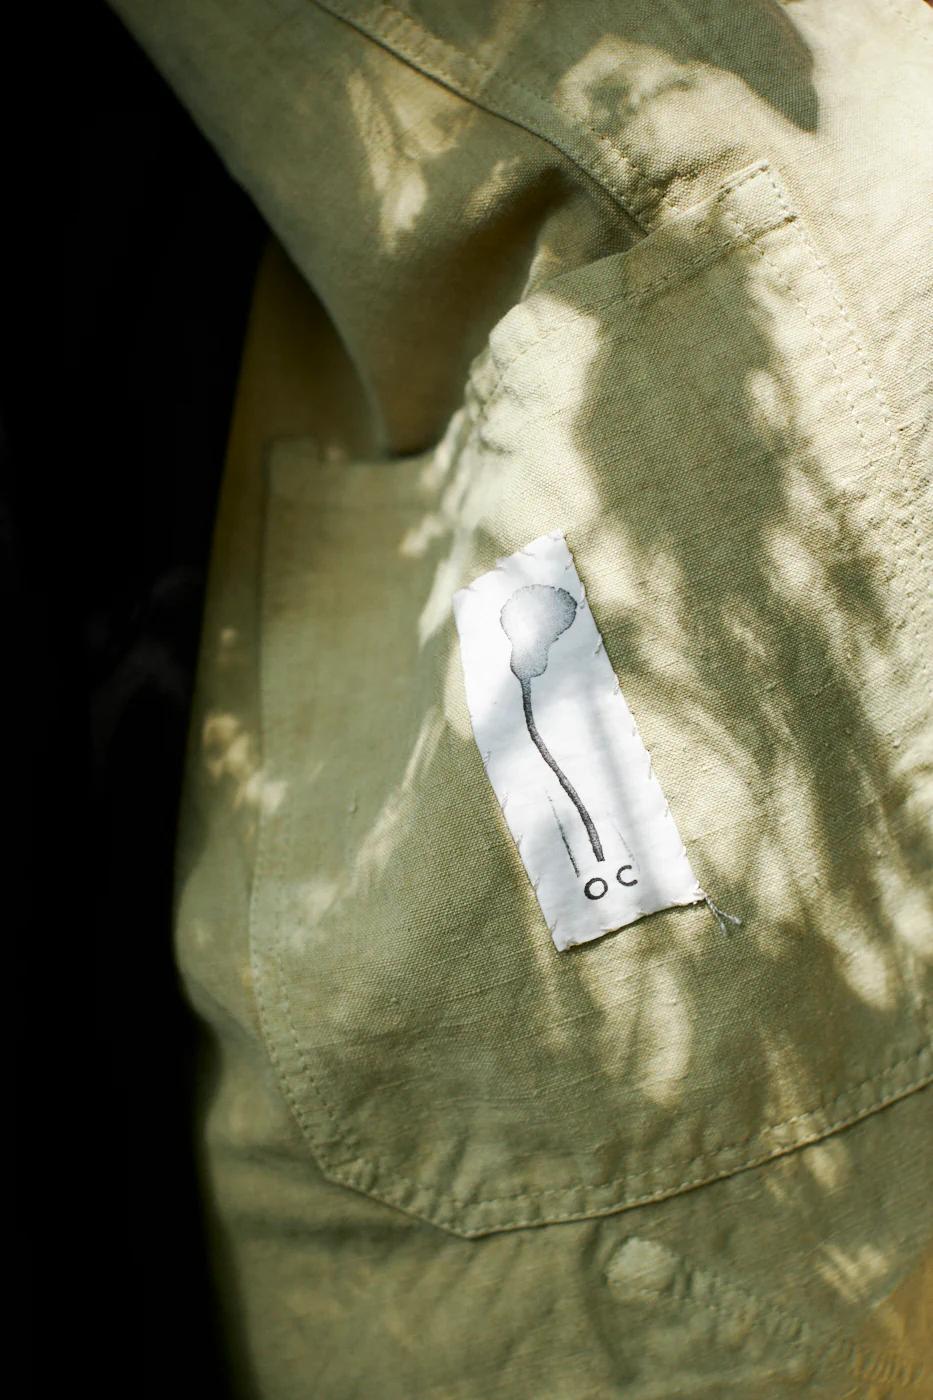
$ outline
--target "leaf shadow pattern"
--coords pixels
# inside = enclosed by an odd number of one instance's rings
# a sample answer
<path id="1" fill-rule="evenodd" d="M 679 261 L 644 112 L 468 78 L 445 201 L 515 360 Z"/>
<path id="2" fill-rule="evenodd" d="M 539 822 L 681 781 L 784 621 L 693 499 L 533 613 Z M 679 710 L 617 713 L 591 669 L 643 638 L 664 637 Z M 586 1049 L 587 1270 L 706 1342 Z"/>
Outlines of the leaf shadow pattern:
<path id="1" fill-rule="evenodd" d="M 897 773 L 898 737 L 884 730 L 885 661 L 899 649 L 902 680 L 910 677 L 912 635 L 908 606 L 891 585 L 890 557 L 910 545 L 884 530 L 882 503 L 870 500 L 867 512 L 851 506 L 852 484 L 871 476 L 878 466 L 859 430 L 850 450 L 863 458 L 854 468 L 846 466 L 844 440 L 852 437 L 847 389 L 831 357 L 813 335 L 794 363 L 775 347 L 772 326 L 776 314 L 732 270 L 728 287 L 729 305 L 716 298 L 705 326 L 693 300 L 690 329 L 674 331 L 657 354 L 620 359 L 615 335 L 602 336 L 588 371 L 586 401 L 575 419 L 574 438 L 582 460 L 598 450 L 607 462 L 602 507 L 631 570 L 664 574 L 664 623 L 684 639 L 687 666 L 672 685 L 663 653 L 651 661 L 651 626 L 636 627 L 618 610 L 607 620 L 608 645 L 624 675 L 638 678 L 660 695 L 679 731 L 709 742 L 709 718 L 748 759 L 761 797 L 763 828 L 782 846 L 784 878 L 808 894 L 807 876 L 815 876 L 840 909 L 851 907 L 892 938 L 895 929 L 883 906 L 892 863 L 915 889 L 923 889 L 933 853 L 923 827 L 905 820 L 910 783 Z M 813 851 L 793 845 L 793 827 L 776 788 L 789 761 L 804 792 L 789 800 L 810 808 Z M 608 460 L 604 444 L 607 405 L 618 399 L 620 377 L 625 378 L 625 420 Z M 626 632 L 624 651 L 614 646 L 616 617 Z M 778 291 L 794 292 L 778 268 Z M 826 416 L 819 430 L 812 421 L 816 411 Z M 891 457 L 886 441 L 877 456 Z"/>
<path id="2" fill-rule="evenodd" d="M 264 1025 L 292 1111 L 325 1176 L 458 1234 L 476 1237 L 612 1213 L 688 1192 L 840 1128 L 914 1087 L 907 1065 L 918 1044 L 916 972 L 909 945 L 918 926 L 930 851 L 909 807 L 915 661 L 892 531 L 880 521 L 891 462 L 878 408 L 843 403 L 859 374 L 837 372 L 822 340 L 843 331 L 830 294 L 784 218 L 747 242 L 715 202 L 702 226 L 687 221 L 543 285 L 497 324 L 447 436 L 427 457 L 326 470 L 296 450 L 305 486 L 273 507 L 278 533 L 266 553 L 266 680 L 276 706 L 263 757 L 283 803 L 262 818 L 279 865 L 260 872 L 254 914 L 254 972 L 264 1002 Z M 566 530 L 612 659 L 704 883 L 747 917 L 746 932 L 725 940 L 703 910 L 671 911 L 563 957 L 555 954 L 481 768 L 464 707 L 449 611 L 450 594 L 504 554 L 557 525 Z M 897 1232 L 866 1217 L 848 1229 L 898 1262 Z"/>
<path id="3" fill-rule="evenodd" d="M 892 877 L 917 894 L 927 857 L 918 834 L 906 825 L 901 790 L 879 722 L 878 675 L 900 686 L 912 663 L 885 570 L 885 542 L 860 531 L 855 484 L 878 467 L 864 456 L 865 434 L 839 399 L 837 373 L 805 314 L 788 299 L 784 271 L 763 277 L 756 247 L 739 245 L 727 216 L 714 207 L 702 229 L 704 242 L 730 251 L 692 272 L 697 226 L 669 231 L 669 244 L 684 236 L 685 277 L 665 279 L 661 294 L 588 304 L 574 275 L 547 288 L 496 334 L 509 362 L 477 369 L 478 395 L 433 463 L 413 470 L 440 492 L 439 510 L 407 531 L 401 557 L 423 567 L 413 592 L 464 581 L 534 533 L 565 523 L 594 590 L 608 651 L 674 794 L 698 863 L 750 918 L 750 937 L 727 942 L 681 910 L 570 956 L 574 975 L 507 939 L 501 917 L 519 918 L 523 871 L 507 837 L 494 847 L 472 808 L 464 828 L 461 774 L 478 766 L 463 722 L 443 732 L 397 809 L 386 887 L 393 908 L 411 909 L 413 937 L 367 986 L 357 1042 L 361 1075 L 391 1062 L 393 1087 L 429 1082 L 436 1097 L 406 1103 L 407 1152 L 437 1181 L 453 1169 L 508 1176 L 516 1153 L 549 1155 L 539 1199 L 558 1195 L 551 1169 L 564 1157 L 563 1181 L 598 1180 L 590 1210 L 637 1202 L 763 1158 L 856 1117 L 905 1083 L 919 1039 L 911 960 L 890 906 Z M 403 620 L 389 647 L 400 675 L 436 694 L 438 671 L 456 664 L 440 628 L 415 647 Z M 500 1228 L 532 1221 L 534 1188 L 477 1201 L 478 1224 L 455 1212 L 442 1221 L 463 1229 L 495 1227 L 479 1207 L 493 1205 Z M 371 1101 L 360 1077 L 353 1092 L 365 1124 L 359 1141 L 397 1139 L 398 1104 Z M 644 244 L 598 276 L 637 277 L 673 249 Z M 617 1176 L 619 1142 L 593 1141 L 593 1117 L 619 1111 L 625 1101 L 624 1170 Z M 772 260 L 798 248 L 798 232 L 782 219 L 760 234 Z M 369 962 L 372 925 L 361 904 L 351 958 Z M 444 958 L 426 959 L 420 933 L 442 918 Z M 420 886 L 413 906 L 412 872 L 431 860 L 439 903 Z M 523 1083 L 533 1102 L 548 1084 L 532 1125 L 514 1116 Z M 418 1001 L 409 1003 L 382 982 L 418 984 Z M 475 985 L 475 940 L 481 938 L 485 977 Z M 690 770 L 700 756 L 712 775 L 697 785 Z M 394 546 L 385 549 L 375 575 L 389 577 Z M 406 690 L 406 725 L 421 711 Z M 405 1173 L 414 1207 L 423 1183 Z M 774 340 L 790 327 L 794 356 Z M 639 601 L 628 609 L 614 601 L 628 589 Z M 563 491 L 570 516 L 552 518 Z M 705 1101 L 713 1074 L 720 1103 Z M 497 910 L 496 889 L 516 892 Z"/>
<path id="4" fill-rule="evenodd" d="M 346 153 L 337 224 L 319 206 L 311 216 L 289 207 L 286 243 L 338 327 L 359 377 L 380 444 L 391 453 L 413 453 L 435 443 L 457 403 L 465 372 L 498 319 L 520 298 L 558 268 L 624 250 L 640 238 L 660 208 L 671 202 L 685 163 L 701 165 L 709 154 L 686 151 L 680 99 L 688 92 L 699 113 L 714 102 L 745 140 L 773 111 L 803 133 L 816 130 L 819 113 L 811 50 L 797 26 L 774 0 L 757 0 L 726 16 L 693 2 L 613 8 L 613 15 L 554 6 L 545 26 L 535 2 L 448 7 L 427 19 L 418 5 L 374 7 L 323 1 L 316 8 L 376 40 L 373 48 L 335 46 L 335 69 L 345 91 L 330 109 L 332 147 Z M 295 43 L 295 16 L 277 43 L 288 50 Z M 266 171 L 255 172 L 265 198 L 277 204 L 281 191 L 265 189 Z M 312 25 L 308 36 L 320 45 L 333 35 Z M 307 101 L 302 74 L 295 98 L 301 111 Z M 498 140 L 489 114 L 502 118 Z M 729 134 L 726 148 L 742 144 Z"/>

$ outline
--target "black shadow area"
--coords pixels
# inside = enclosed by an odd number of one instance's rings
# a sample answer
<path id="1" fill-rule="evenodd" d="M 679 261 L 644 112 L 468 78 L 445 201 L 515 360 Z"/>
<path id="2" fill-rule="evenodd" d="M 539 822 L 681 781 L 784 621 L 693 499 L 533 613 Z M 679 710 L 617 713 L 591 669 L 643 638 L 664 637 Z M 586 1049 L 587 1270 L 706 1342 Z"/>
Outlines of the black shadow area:
<path id="1" fill-rule="evenodd" d="M 14 1063 L 19 1093 L 17 1218 L 32 1296 L 36 1393 L 53 1393 L 38 1381 L 48 1362 L 66 1367 L 73 1385 L 85 1379 L 95 1395 L 224 1395 L 227 1389 L 215 1327 L 195 1170 L 192 1114 L 200 1068 L 196 1024 L 181 994 L 171 950 L 171 894 L 174 833 L 210 538 L 250 294 L 264 232 L 261 220 L 131 38 L 103 5 L 90 4 L 66 17 L 46 17 L 58 61 L 36 31 L 12 48 L 29 79 L 14 138 L 45 212 L 21 191 L 5 215 L 31 258 L 12 267 L 25 306 L 24 333 L 10 338 L 3 382 L 3 484 L 0 519 L 12 658 L 7 683 L 17 710 L 12 746 L 25 778 L 16 821 L 24 855 L 11 871 L 27 912 L 7 927 L 19 959 L 13 983 Z M 51 115 L 49 143 L 38 137 L 38 108 Z"/>

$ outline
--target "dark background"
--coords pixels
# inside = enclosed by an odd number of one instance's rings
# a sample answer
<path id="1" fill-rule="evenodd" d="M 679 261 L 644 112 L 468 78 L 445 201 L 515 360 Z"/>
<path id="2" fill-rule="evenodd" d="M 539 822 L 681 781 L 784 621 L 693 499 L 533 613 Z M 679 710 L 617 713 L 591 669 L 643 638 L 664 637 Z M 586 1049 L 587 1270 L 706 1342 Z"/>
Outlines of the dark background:
<path id="1" fill-rule="evenodd" d="M 17 1100 L 15 1223 L 29 1286 L 33 1386 L 41 1395 L 48 1366 L 63 1365 L 67 1377 L 96 1396 L 219 1396 L 228 1393 L 214 1317 L 192 1153 L 196 1027 L 181 994 L 172 958 L 170 919 L 174 830 L 210 538 L 251 288 L 264 231 L 260 219 L 128 34 L 104 6 L 91 3 L 46 20 L 61 44 L 61 79 L 51 80 L 26 47 L 12 52 L 30 82 L 10 139 L 17 150 L 40 102 L 55 97 L 54 141 L 27 151 L 31 187 L 43 195 L 48 250 L 37 251 L 39 219 L 25 192 L 13 199 L 4 221 L 19 236 L 18 253 L 6 259 L 11 296 L 26 307 L 21 332 L 4 336 L 0 539 L 8 640 L 9 758 L 21 799 L 9 802 L 16 837 L 8 850 L 7 936 L 16 953 L 7 990 Z"/>

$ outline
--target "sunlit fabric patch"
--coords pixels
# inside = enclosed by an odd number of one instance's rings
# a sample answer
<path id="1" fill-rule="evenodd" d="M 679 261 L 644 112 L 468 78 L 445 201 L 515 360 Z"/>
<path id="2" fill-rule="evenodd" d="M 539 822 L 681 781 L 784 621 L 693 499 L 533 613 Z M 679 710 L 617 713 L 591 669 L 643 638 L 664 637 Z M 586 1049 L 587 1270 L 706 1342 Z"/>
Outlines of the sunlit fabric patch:
<path id="1" fill-rule="evenodd" d="M 479 751 L 557 948 L 562 951 L 627 925 L 652 912 L 705 899 L 632 716 L 610 664 L 562 532 L 552 532 L 504 560 L 454 597 L 469 710 Z"/>

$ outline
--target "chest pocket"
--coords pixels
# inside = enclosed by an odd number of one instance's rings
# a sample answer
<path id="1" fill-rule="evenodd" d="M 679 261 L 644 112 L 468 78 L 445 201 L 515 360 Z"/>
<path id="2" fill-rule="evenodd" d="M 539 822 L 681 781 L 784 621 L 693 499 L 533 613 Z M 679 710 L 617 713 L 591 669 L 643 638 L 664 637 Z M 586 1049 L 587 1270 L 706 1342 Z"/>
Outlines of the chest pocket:
<path id="1" fill-rule="evenodd" d="M 691 1189 L 829 1134 L 916 1088 L 930 1071 L 921 1014 L 928 858 L 919 818 L 920 710 L 928 698 L 916 679 L 918 557 L 890 504 L 901 467 L 882 405 L 832 282 L 771 171 L 762 167 L 744 174 L 628 252 L 561 277 L 515 308 L 495 329 L 445 441 L 427 457 L 395 463 L 320 464 L 307 444 L 282 445 L 271 466 L 265 547 L 262 660 L 264 762 L 277 798 L 264 809 L 250 925 L 255 980 L 264 1030 L 286 1094 L 320 1168 L 332 1179 L 466 1236 L 608 1213 Z M 555 528 L 565 532 L 602 634 L 702 886 L 745 923 L 726 935 L 702 906 L 668 910 L 569 953 L 556 953 L 472 740 L 451 610 L 452 593 L 521 545 Z"/>

